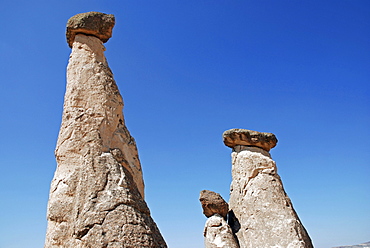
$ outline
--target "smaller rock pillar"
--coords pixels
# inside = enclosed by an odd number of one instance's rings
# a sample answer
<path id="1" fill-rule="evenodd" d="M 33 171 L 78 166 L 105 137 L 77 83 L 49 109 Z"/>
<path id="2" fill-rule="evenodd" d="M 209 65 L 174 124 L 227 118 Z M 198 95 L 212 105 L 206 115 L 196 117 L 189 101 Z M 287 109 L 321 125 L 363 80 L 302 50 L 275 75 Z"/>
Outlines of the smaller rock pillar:
<path id="1" fill-rule="evenodd" d="M 229 216 L 229 223 L 238 240 L 239 244 L 241 248 L 271 247 L 292 248 L 309 248 L 313 247 L 310 239 L 306 231 L 298 217 L 289 198 L 284 190 L 281 179 L 277 173 L 277 168 L 275 163 L 271 158 L 269 151 L 276 146 L 277 139 L 273 133 L 264 133 L 242 129 L 231 129 L 223 133 L 224 144 L 232 149 L 232 180 L 229 207 L 230 211 Z"/>
<path id="2" fill-rule="evenodd" d="M 227 224 L 226 219 L 228 211 L 228 205 L 220 195 L 212 191 L 206 190 L 200 191 L 200 201 L 202 205 L 203 212 L 208 219 L 206 222 L 204 230 L 205 244 L 205 248 L 240 248 L 235 238 L 229 225 Z"/>

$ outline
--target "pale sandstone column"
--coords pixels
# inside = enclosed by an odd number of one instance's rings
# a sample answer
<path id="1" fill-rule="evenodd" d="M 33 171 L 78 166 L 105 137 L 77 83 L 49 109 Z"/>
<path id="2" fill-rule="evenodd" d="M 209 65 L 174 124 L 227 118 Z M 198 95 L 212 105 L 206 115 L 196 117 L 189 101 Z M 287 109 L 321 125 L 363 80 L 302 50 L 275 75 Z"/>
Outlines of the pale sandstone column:
<path id="1" fill-rule="evenodd" d="M 104 55 L 105 48 L 103 44 L 111 37 L 115 20 L 113 15 L 108 15 L 96 12 L 89 12 L 74 16 L 67 22 L 67 41 L 72 50 L 67 70 L 67 87 L 65 95 L 63 117 L 55 153 L 57 162 L 57 168 L 51 186 L 47 214 L 48 224 L 45 247 L 76 248 L 88 247 L 95 248 L 142 247 L 167 247 L 155 223 L 150 216 L 150 212 L 144 200 L 144 184 L 135 141 L 126 128 L 122 111 L 123 107 L 123 101 Z"/>
<path id="2" fill-rule="evenodd" d="M 269 150 L 275 146 L 277 142 L 275 135 L 268 133 L 263 133 L 242 129 L 232 129 L 224 132 L 223 137 L 225 145 L 232 148 L 232 180 L 229 207 L 230 211 L 229 216 L 229 223 L 237 237 L 241 248 L 262 248 L 266 247 L 285 248 L 308 248 L 313 247 L 310 239 L 305 229 L 299 219 L 295 211 L 289 198 L 285 192 L 280 178 L 277 172 L 276 164 L 271 158 Z"/>

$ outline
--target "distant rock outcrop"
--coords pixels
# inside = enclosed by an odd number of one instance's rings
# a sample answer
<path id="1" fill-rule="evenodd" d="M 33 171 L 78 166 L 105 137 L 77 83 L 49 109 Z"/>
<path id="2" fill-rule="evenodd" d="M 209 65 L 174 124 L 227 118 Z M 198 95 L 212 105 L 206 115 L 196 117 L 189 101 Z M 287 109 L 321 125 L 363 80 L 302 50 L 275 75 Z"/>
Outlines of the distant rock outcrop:
<path id="1" fill-rule="evenodd" d="M 305 229 L 299 219 L 295 211 L 289 198 L 285 192 L 274 161 L 270 157 L 269 150 L 275 146 L 277 142 L 275 135 L 268 133 L 263 133 L 242 129 L 233 129 L 226 131 L 223 135 L 224 143 L 233 149 L 232 154 L 232 181 L 229 205 L 229 224 L 236 236 L 241 248 L 258 248 L 268 247 L 295 248 L 309 248 L 313 247 L 310 239 Z"/>
<path id="2" fill-rule="evenodd" d="M 228 209 L 228 205 L 220 195 L 212 191 L 207 190 L 203 190 L 200 194 L 200 198 L 199 199 L 202 205 L 203 212 L 208 219 L 206 222 L 204 230 L 205 244 L 205 248 L 240 248 L 236 240 L 230 227 L 225 220 L 227 215 Z"/>
<path id="3" fill-rule="evenodd" d="M 51 186 L 47 214 L 48 224 L 45 247 L 79 248 L 158 247 L 167 247 L 155 223 L 151 218 L 149 209 L 144 200 L 144 184 L 135 141 L 126 128 L 122 111 L 123 107 L 123 101 L 104 55 L 104 44 L 111 36 L 114 23 L 114 16 L 95 12 L 90 12 L 74 16 L 67 23 L 67 40 L 72 49 L 67 70 L 67 87 L 65 95 L 63 116 L 55 154 L 58 165 Z"/>
<path id="4" fill-rule="evenodd" d="M 365 242 L 367 243 L 363 243 L 356 245 L 352 245 L 344 246 L 332 247 L 335 248 L 370 248 L 370 242 Z"/>

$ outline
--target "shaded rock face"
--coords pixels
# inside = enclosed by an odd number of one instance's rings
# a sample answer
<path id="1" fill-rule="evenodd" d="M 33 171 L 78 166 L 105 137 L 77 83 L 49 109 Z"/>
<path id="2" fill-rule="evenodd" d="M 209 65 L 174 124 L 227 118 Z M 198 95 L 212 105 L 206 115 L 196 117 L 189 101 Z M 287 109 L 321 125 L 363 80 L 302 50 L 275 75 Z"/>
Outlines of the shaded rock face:
<path id="1" fill-rule="evenodd" d="M 305 229 L 299 219 L 295 211 L 289 198 L 285 192 L 275 164 L 266 148 L 266 143 L 259 146 L 251 146 L 237 145 L 233 146 L 232 159 L 232 181 L 229 205 L 230 210 L 229 223 L 237 237 L 239 244 L 241 248 L 270 247 L 292 248 L 304 247 L 306 248 L 313 247 L 310 239 Z M 263 137 L 261 140 L 267 139 L 263 133 L 259 133 Z M 233 132 L 230 129 L 227 135 Z"/>
<path id="2" fill-rule="evenodd" d="M 203 210 L 203 214 L 207 217 L 211 217 L 212 215 L 217 214 L 221 215 L 225 220 L 228 212 L 228 205 L 226 201 L 221 197 L 221 195 L 212 191 L 206 190 L 204 190 L 200 192 L 200 197 L 199 199 L 202 205 Z"/>
<path id="3" fill-rule="evenodd" d="M 140 163 L 135 142 L 126 128 L 122 112 L 123 102 L 104 55 L 105 49 L 100 38 L 78 34 L 74 37 L 71 56 L 67 70 L 67 85 L 62 122 L 55 153 L 58 166 L 51 184 L 47 216 L 48 224 L 45 247 L 104 247 L 108 248 L 125 247 L 166 247 L 165 242 L 150 214 L 149 209 L 144 200 L 144 186 Z"/>

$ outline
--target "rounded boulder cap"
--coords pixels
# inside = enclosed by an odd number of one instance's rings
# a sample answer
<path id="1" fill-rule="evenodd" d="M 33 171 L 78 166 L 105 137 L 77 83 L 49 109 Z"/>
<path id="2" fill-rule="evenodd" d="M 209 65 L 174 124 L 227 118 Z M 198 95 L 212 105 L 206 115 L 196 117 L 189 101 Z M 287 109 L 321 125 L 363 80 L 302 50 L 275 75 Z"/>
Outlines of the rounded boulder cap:
<path id="1" fill-rule="evenodd" d="M 72 17 L 68 20 L 66 29 L 66 34 L 67 42 L 71 48 L 73 44 L 74 40 L 76 34 L 83 34 L 95 36 L 105 43 L 112 37 L 112 30 L 115 24 L 115 18 L 113 14 L 106 14 L 98 12 L 88 12 L 84 13 L 80 13 Z"/>
<path id="2" fill-rule="evenodd" d="M 254 131 L 245 129 L 232 129 L 225 131 L 223 134 L 223 141 L 225 145 L 232 148 L 238 145 L 248 146 L 252 146 L 261 148 L 269 152 L 270 150 L 271 149 L 275 147 L 278 141 L 275 135 L 271 133 L 267 133 Z"/>
<path id="3" fill-rule="evenodd" d="M 218 214 L 224 218 L 226 218 L 229 209 L 228 207 L 228 203 L 223 199 L 221 195 L 212 191 L 206 190 L 201 190 L 199 199 L 201 203 L 203 209 L 203 213 L 206 217 L 210 217 L 215 214 Z"/>

